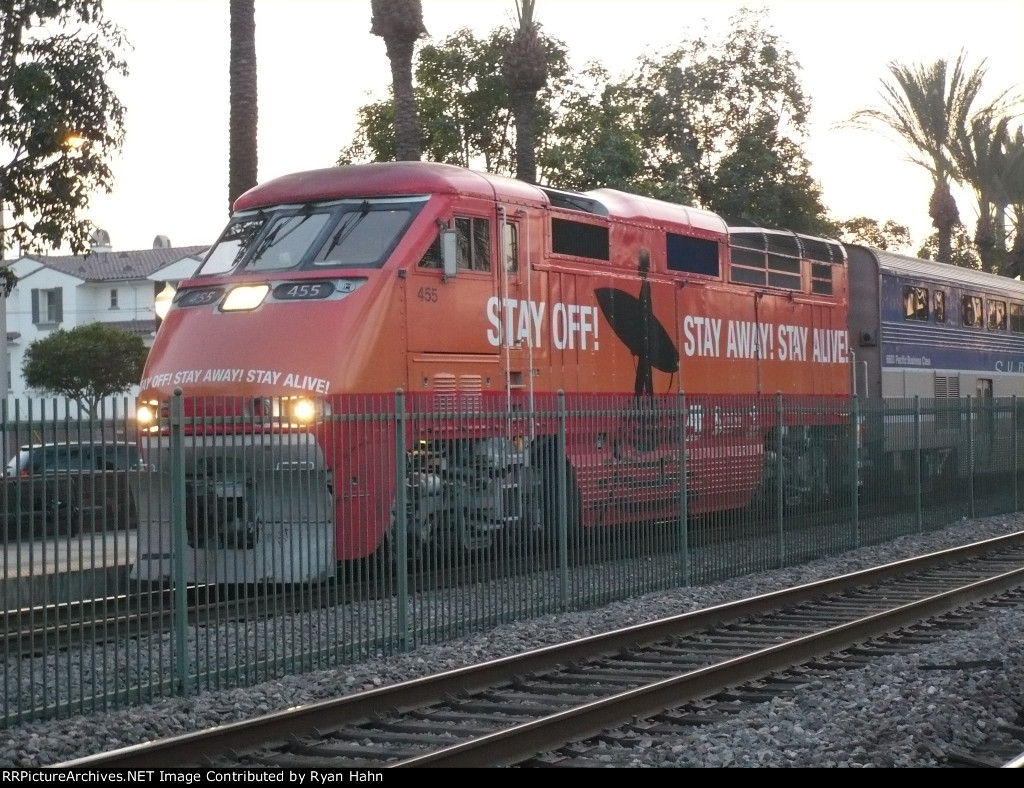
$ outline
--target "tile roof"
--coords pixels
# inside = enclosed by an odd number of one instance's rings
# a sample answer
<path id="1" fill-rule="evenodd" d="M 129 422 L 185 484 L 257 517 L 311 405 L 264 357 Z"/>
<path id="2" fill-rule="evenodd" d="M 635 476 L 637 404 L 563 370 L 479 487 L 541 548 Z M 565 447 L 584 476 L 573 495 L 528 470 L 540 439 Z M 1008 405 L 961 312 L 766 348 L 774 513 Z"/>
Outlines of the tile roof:
<path id="1" fill-rule="evenodd" d="M 89 281 L 108 281 L 142 279 L 170 264 L 187 257 L 199 258 L 208 250 L 209 246 L 189 246 L 185 247 L 158 248 L 129 251 L 107 252 L 91 251 L 83 255 L 50 256 L 46 255 L 24 255 L 50 268 Z"/>
<path id="2" fill-rule="evenodd" d="M 104 326 L 110 326 L 118 328 L 131 334 L 145 337 L 153 334 L 156 330 L 156 320 L 145 320 L 113 321 L 103 323 Z"/>

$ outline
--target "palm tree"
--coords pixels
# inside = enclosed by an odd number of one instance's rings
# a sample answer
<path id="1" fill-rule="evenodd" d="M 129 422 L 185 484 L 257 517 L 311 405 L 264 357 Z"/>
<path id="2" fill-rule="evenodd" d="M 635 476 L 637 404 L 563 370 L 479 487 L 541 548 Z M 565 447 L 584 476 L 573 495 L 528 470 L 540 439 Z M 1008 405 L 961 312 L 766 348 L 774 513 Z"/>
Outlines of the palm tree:
<path id="1" fill-rule="evenodd" d="M 257 133 L 258 117 L 256 51 L 255 46 L 255 0 L 230 0 L 230 59 L 229 180 L 229 214 L 237 197 L 255 185 L 257 181 Z"/>
<path id="2" fill-rule="evenodd" d="M 510 96 L 516 131 L 516 178 L 534 184 L 537 179 L 536 169 L 535 106 L 537 94 L 547 83 L 548 69 L 545 45 L 540 35 L 540 25 L 534 21 L 535 0 L 516 0 L 516 8 L 519 24 L 512 41 L 504 50 L 502 64 L 502 75 Z"/>
<path id="3" fill-rule="evenodd" d="M 881 94 L 884 107 L 860 110 L 851 117 L 850 125 L 869 127 L 880 124 L 895 132 L 912 146 L 911 161 L 928 169 L 932 176 L 934 187 L 929 203 L 929 214 L 938 235 L 937 259 L 948 262 L 952 255 L 952 233 L 959 220 L 959 213 L 950 189 L 950 183 L 956 172 L 951 150 L 976 118 L 994 118 L 1003 113 L 1007 91 L 979 109 L 974 109 L 986 71 L 984 61 L 972 71 L 966 71 L 966 53 L 961 52 L 951 69 L 945 58 L 930 64 L 903 65 L 894 61 L 887 64 L 892 80 L 883 79 Z"/>
<path id="4" fill-rule="evenodd" d="M 973 186 L 978 204 L 978 217 L 974 239 L 982 264 L 982 270 L 989 272 L 1000 272 L 1005 254 L 1005 223 L 1006 209 L 1009 202 L 1005 180 L 1007 169 L 1005 146 L 1007 141 L 1009 118 L 1003 118 L 993 124 L 984 118 L 977 118 L 971 124 L 970 128 L 962 133 L 954 149 L 954 159 L 959 169 L 959 179 Z"/>
<path id="5" fill-rule="evenodd" d="M 412 79 L 412 62 L 415 44 L 419 37 L 427 32 L 424 25 L 421 0 L 371 0 L 371 33 L 384 39 L 391 69 L 394 99 L 395 153 L 398 161 L 417 161 L 421 156 L 420 133 L 417 108 Z"/>
<path id="6" fill-rule="evenodd" d="M 1006 167 L 1004 178 L 1007 200 L 1011 210 L 1011 219 L 1014 231 L 1014 241 L 1007 255 L 1002 274 L 1013 277 L 1024 275 L 1024 127 L 1019 127 L 1014 137 L 1007 137 L 1004 162 Z"/>

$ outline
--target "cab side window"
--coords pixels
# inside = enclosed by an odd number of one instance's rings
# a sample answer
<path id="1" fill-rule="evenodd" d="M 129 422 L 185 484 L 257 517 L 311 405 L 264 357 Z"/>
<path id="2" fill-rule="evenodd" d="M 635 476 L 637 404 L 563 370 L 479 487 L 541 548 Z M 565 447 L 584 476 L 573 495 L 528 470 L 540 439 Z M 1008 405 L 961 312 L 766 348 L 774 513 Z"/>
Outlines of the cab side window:
<path id="1" fill-rule="evenodd" d="M 454 224 L 456 235 L 457 260 L 459 269 L 487 272 L 491 271 L 491 260 L 490 251 L 491 237 L 490 220 L 476 217 L 455 217 Z M 440 232 L 418 263 L 418 268 L 441 269 L 442 265 Z"/>
<path id="2" fill-rule="evenodd" d="M 458 217 L 454 220 L 457 234 L 457 252 L 458 268 L 477 271 L 490 271 L 490 220 L 474 217 Z"/>

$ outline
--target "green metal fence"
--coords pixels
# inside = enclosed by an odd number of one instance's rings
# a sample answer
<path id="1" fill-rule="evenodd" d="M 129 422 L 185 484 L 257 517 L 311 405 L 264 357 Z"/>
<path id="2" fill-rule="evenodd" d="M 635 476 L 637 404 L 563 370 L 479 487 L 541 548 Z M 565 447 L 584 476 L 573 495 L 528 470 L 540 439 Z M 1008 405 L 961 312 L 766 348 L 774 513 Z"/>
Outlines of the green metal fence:
<path id="1" fill-rule="evenodd" d="M 138 432 L 129 403 L 81 420 L 53 402 L 3 410 L 0 426 L 11 462 L 4 476 L 4 726 L 142 703 L 164 696 L 238 687 L 444 641 L 505 623 L 792 565 L 942 527 L 959 520 L 1019 510 L 1022 457 L 1018 400 L 898 400 L 883 403 L 819 398 L 670 396 L 645 399 L 606 397 L 461 398 L 455 395 L 409 396 L 400 393 L 317 401 L 313 427 L 298 427 L 292 401 L 250 403 L 172 400 L 158 430 Z"/>

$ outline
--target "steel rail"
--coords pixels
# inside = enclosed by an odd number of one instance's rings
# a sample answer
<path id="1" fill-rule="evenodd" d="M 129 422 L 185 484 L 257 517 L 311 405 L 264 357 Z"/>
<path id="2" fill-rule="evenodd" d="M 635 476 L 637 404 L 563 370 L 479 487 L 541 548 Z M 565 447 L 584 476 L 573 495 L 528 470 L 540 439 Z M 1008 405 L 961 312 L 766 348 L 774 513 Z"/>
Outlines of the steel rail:
<path id="1" fill-rule="evenodd" d="M 408 710 L 434 703 L 450 695 L 471 693 L 507 682 L 515 676 L 545 670 L 628 648 L 722 625 L 803 602 L 905 576 L 965 559 L 1024 546 L 1024 531 L 783 590 L 492 661 L 223 726 L 99 754 L 57 765 L 61 767 L 94 767 L 147 768 L 157 764 L 208 763 L 225 754 L 282 746 L 304 731 L 325 731 L 347 722 L 372 718 L 385 709 Z M 726 660 L 715 669 L 705 667 L 637 691 L 626 692 L 553 715 L 552 719 L 514 726 L 492 735 L 393 764 L 400 766 L 476 766 L 515 763 L 543 748 L 544 752 L 634 715 L 668 707 L 684 699 L 741 681 L 900 627 L 1024 583 L 1024 570 L 1017 568 L 985 581 L 978 581 L 907 604 L 898 604 L 890 614 L 869 615 L 816 634 L 794 639 L 791 644 L 759 649 L 742 657 Z"/>

